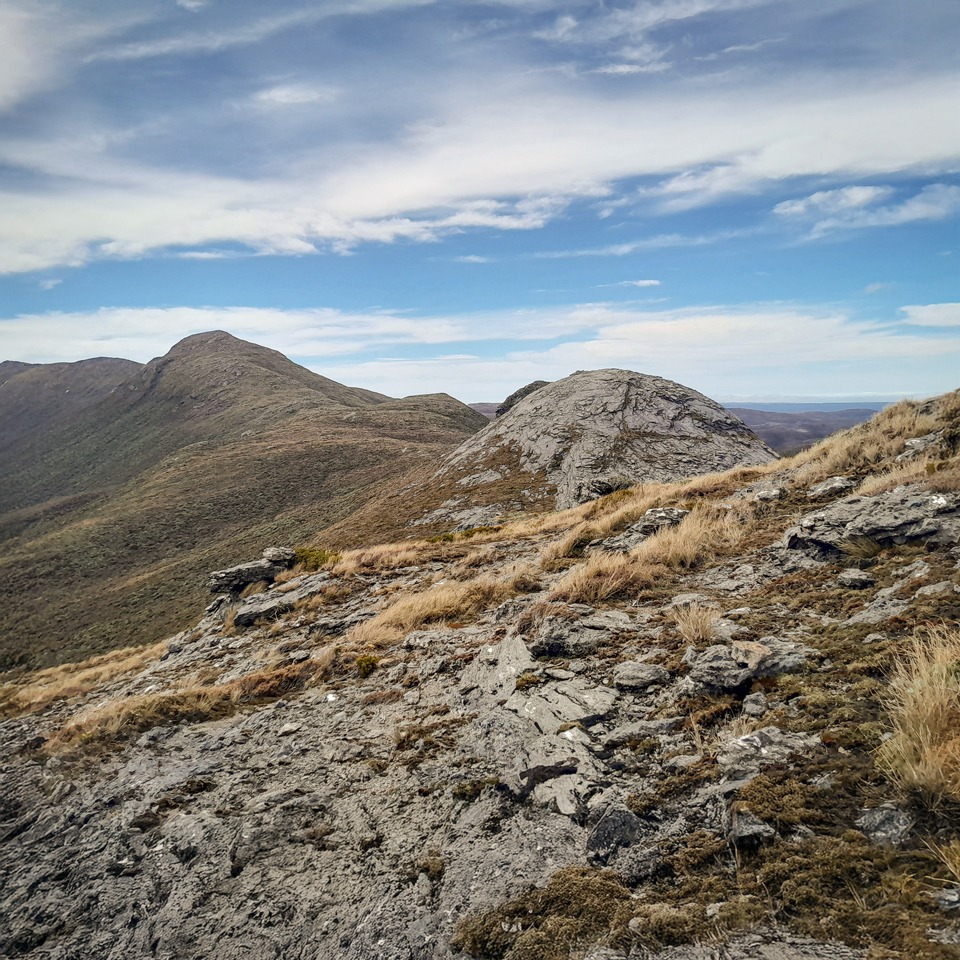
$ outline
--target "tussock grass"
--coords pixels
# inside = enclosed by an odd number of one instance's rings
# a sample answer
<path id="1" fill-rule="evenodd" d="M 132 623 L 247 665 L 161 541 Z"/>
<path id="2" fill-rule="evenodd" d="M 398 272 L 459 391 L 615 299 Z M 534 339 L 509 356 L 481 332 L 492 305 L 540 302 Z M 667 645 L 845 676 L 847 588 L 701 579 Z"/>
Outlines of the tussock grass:
<path id="1" fill-rule="evenodd" d="M 792 461 L 798 467 L 797 480 L 802 483 L 814 483 L 840 473 L 867 472 L 883 461 L 890 460 L 903 451 L 907 439 L 929 433 L 936 429 L 940 422 L 936 413 L 927 406 L 914 401 L 904 400 L 885 409 L 866 422 L 826 438 L 794 457 Z"/>
<path id="2" fill-rule="evenodd" d="M 701 643 L 714 638 L 714 630 L 716 622 L 719 618 L 719 610 L 713 607 L 696 604 L 675 608 L 671 613 L 671 617 L 680 635 L 687 643 L 694 644 Z"/>
<path id="3" fill-rule="evenodd" d="M 43 710 L 53 702 L 77 697 L 115 679 L 142 669 L 159 658 L 167 649 L 167 641 L 162 641 L 152 645 L 120 649 L 76 663 L 70 663 L 29 674 L 21 680 L 3 683 L 0 687 L 0 702 L 3 713 L 16 715 Z"/>
<path id="4" fill-rule="evenodd" d="M 881 746 L 877 761 L 888 775 L 905 790 L 918 792 L 934 805 L 941 799 L 960 801 L 960 628 L 943 625 L 914 638 L 911 649 L 894 661 L 886 703 L 892 727 L 892 737 Z"/>
<path id="5" fill-rule="evenodd" d="M 855 490 L 856 494 L 863 496 L 874 496 L 894 489 L 900 485 L 915 483 L 928 479 L 927 460 L 918 458 L 901 464 L 896 464 L 887 469 L 866 477 Z"/>
<path id="6" fill-rule="evenodd" d="M 656 583 L 663 569 L 630 555 L 616 554 L 596 554 L 567 574 L 550 594 L 549 600 L 576 603 L 596 604 L 614 597 L 628 595 Z"/>
<path id="7" fill-rule="evenodd" d="M 472 618 L 485 609 L 518 593 L 537 588 L 534 570 L 524 567 L 514 569 L 504 577 L 485 575 L 461 582 L 443 582 L 423 591 L 403 595 L 370 620 L 355 627 L 347 635 L 348 641 L 374 647 L 380 647 L 390 644 L 406 633 L 425 625 Z"/>
<path id="8" fill-rule="evenodd" d="M 944 866 L 954 883 L 960 884 L 960 839 L 953 839 L 948 843 L 940 845 L 936 844 L 928 844 L 929 848 L 938 861 Z"/>
<path id="9" fill-rule="evenodd" d="M 289 695 L 324 675 L 334 660 L 334 651 L 329 648 L 316 657 L 299 663 L 269 667 L 251 673 L 225 684 L 213 685 L 202 684 L 115 700 L 83 713 L 51 736 L 44 746 L 45 753 L 83 753 L 114 747 L 149 729 L 179 722 L 200 722 L 229 716 L 246 705 Z"/>
<path id="10" fill-rule="evenodd" d="M 750 515 L 742 515 L 736 511 L 706 503 L 696 505 L 680 524 L 662 529 L 635 548 L 631 554 L 639 560 L 661 564 L 672 569 L 690 569 L 710 560 L 736 552 L 753 532 Z"/>

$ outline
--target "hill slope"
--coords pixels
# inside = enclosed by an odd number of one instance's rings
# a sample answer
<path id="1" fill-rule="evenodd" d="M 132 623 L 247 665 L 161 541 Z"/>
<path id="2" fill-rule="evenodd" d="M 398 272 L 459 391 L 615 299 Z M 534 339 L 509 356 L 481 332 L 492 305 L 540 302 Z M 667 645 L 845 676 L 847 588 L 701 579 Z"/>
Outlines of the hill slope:
<path id="1" fill-rule="evenodd" d="M 187 610 L 198 613 L 205 601 L 197 585 L 205 570 L 218 561 L 240 559 L 261 545 L 279 540 L 299 543 L 358 508 L 368 495 L 425 460 L 431 463 L 484 422 L 481 416 L 446 395 L 394 401 L 370 391 L 349 388 L 300 367 L 274 351 L 216 332 L 186 338 L 166 355 L 134 370 L 102 400 L 62 413 L 0 465 L 0 664 L 59 662 L 114 647 L 155 639 L 170 631 Z M 52 376 L 41 366 L 17 374 L 1 391 L 25 377 Z"/>
<path id="2" fill-rule="evenodd" d="M 924 404 L 905 403 L 794 458 L 673 483 L 648 483 L 563 511 L 529 515 L 494 531 L 352 551 L 325 570 L 288 579 L 251 598 L 225 601 L 193 627 L 153 647 L 16 679 L 0 688 L 1 864 L 5 885 L 0 952 L 12 957 L 70 956 L 353 960 L 759 960 L 954 960 L 960 940 L 960 727 L 960 582 L 960 397 L 958 393 Z"/>

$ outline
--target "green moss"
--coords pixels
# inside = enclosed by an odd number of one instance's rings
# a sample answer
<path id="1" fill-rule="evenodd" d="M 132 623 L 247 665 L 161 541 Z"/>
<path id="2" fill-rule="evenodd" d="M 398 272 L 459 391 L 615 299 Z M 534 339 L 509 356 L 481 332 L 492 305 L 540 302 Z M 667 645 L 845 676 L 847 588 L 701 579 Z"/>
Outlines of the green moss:
<path id="1" fill-rule="evenodd" d="M 554 873 L 545 887 L 535 889 L 490 911 L 464 918 L 457 926 L 452 943 L 480 960 L 567 960 L 572 949 L 610 927 L 620 906 L 630 901 L 630 892 L 613 873 L 580 866 L 569 866 Z"/>
<path id="2" fill-rule="evenodd" d="M 369 677 L 378 666 L 380 661 L 378 657 L 364 654 L 357 657 L 355 663 L 357 674 L 362 680 Z"/>
<path id="3" fill-rule="evenodd" d="M 302 566 L 305 570 L 312 571 L 323 569 L 333 565 L 340 560 L 340 553 L 322 548 L 312 547 L 302 547 L 296 549 L 296 563 Z"/>

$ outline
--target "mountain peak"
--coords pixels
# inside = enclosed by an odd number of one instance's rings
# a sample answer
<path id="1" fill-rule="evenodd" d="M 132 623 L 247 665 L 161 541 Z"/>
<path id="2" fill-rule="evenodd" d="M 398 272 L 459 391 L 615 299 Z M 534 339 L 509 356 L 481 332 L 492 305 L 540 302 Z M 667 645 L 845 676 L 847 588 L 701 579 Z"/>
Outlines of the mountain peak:
<path id="1" fill-rule="evenodd" d="M 643 481 L 661 482 L 722 470 L 739 464 L 756 465 L 776 459 L 776 454 L 763 444 L 743 422 L 697 391 L 660 377 L 616 368 L 579 371 L 559 381 L 535 386 L 480 432 L 466 440 L 449 458 L 441 473 L 461 475 L 460 484 L 472 486 L 471 477 L 504 477 L 504 470 L 520 470 L 554 487 L 556 508 L 569 507 L 612 491 L 620 486 Z"/>

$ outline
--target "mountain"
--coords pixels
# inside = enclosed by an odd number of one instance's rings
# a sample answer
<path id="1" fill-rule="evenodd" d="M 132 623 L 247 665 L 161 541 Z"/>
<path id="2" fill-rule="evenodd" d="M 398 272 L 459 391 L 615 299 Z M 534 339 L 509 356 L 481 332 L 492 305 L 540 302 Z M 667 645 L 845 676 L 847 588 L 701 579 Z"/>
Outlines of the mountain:
<path id="1" fill-rule="evenodd" d="M 846 408 L 837 410 L 821 411 L 782 412 L 749 408 L 729 407 L 729 411 L 742 420 L 768 445 L 782 454 L 793 453 L 833 433 L 865 421 L 875 415 L 876 410 L 867 408 Z"/>
<path id="2" fill-rule="evenodd" d="M 463 443 L 447 459 L 437 477 L 469 491 L 474 499 L 486 488 L 495 490 L 506 480 L 526 486 L 520 502 L 549 498 L 561 510 L 639 481 L 658 482 L 726 469 L 737 464 L 752 465 L 768 462 L 776 457 L 742 422 L 702 394 L 663 378 L 615 369 L 581 371 L 554 383 L 539 382 L 516 392 L 503 406 L 501 415 Z"/>
<path id="3" fill-rule="evenodd" d="M 106 398 L 125 380 L 140 370 L 141 365 L 128 360 L 109 358 L 97 358 L 71 363 L 29 364 L 6 361 L 0 364 L 0 450 L 5 466 L 4 475 L 9 476 L 17 460 L 25 455 L 20 451 L 36 442 L 38 435 L 59 425 L 70 427 L 84 409 Z"/>
<path id="4" fill-rule="evenodd" d="M 281 354 L 219 331 L 189 337 L 143 367 L 123 361 L 92 361 L 70 365 L 37 365 L 15 373 L 0 389 L 0 448 L 7 450 L 0 467 L 0 665 L 53 663 L 164 636 L 187 612 L 199 613 L 205 601 L 194 583 L 217 559 L 229 562 L 275 540 L 303 543 L 423 462 L 432 463 L 486 421 L 451 397 L 437 395 L 397 401 L 370 391 L 347 387 L 298 366 Z M 29 432 L 21 428 L 21 413 L 35 403 L 37 412 Z M 63 394 L 64 384 L 80 381 L 89 370 L 93 385 Z M 63 398 L 82 394 L 82 404 Z"/>
<path id="5" fill-rule="evenodd" d="M 271 575 L 256 595 L 224 594 L 198 619 L 184 614 L 177 633 L 158 643 L 36 673 L 9 675 L 0 689 L 0 871 L 4 879 L 0 953 L 4 957 L 305 958 L 319 960 L 955 960 L 960 939 L 960 629 L 960 392 L 923 403 L 904 402 L 793 457 L 680 481 L 646 482 L 562 511 L 526 512 L 499 527 L 349 550 L 319 571 Z"/>

